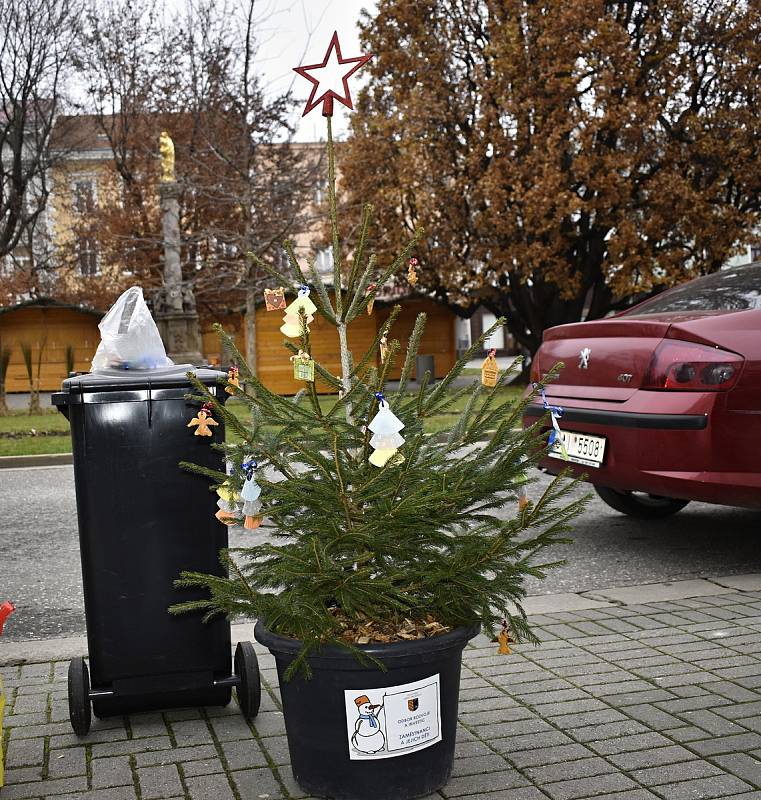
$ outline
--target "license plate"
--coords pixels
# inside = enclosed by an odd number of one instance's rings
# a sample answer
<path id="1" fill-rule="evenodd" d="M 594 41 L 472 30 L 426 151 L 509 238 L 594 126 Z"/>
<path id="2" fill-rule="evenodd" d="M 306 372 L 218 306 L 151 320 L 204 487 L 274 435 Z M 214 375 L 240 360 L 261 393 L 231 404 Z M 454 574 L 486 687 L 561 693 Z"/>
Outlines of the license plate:
<path id="1" fill-rule="evenodd" d="M 606 442 L 605 437 L 594 436 L 563 430 L 560 435 L 566 450 L 569 461 L 596 468 L 602 465 Z M 551 446 L 550 453 L 557 458 L 563 458 L 560 442 L 556 439 Z"/>

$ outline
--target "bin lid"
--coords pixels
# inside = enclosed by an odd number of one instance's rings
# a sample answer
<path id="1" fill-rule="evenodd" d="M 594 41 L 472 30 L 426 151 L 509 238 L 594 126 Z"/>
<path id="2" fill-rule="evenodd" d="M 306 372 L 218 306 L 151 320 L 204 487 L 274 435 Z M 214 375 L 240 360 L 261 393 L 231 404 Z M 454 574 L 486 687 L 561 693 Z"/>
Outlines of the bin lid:
<path id="1" fill-rule="evenodd" d="M 221 378 L 225 378 L 228 373 L 206 367 L 195 367 L 189 363 L 156 369 L 136 370 L 108 369 L 67 378 L 63 381 L 61 391 L 53 395 L 52 400 L 54 405 L 64 405 L 69 403 L 69 396 L 74 394 L 79 395 L 92 392 L 104 392 L 147 389 L 156 390 L 171 388 L 190 388 L 191 385 L 186 373 L 191 372 L 204 384 L 213 385 Z"/>

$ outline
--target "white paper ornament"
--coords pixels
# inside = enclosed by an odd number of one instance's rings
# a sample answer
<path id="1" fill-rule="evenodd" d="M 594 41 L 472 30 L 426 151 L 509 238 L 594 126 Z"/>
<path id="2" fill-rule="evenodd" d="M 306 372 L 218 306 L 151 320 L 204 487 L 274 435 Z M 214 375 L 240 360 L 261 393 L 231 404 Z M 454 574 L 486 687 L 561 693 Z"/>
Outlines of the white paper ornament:
<path id="1" fill-rule="evenodd" d="M 253 478 L 248 478 L 244 483 L 241 493 L 241 498 L 244 502 L 248 502 L 257 500 L 261 493 L 261 488 Z"/>
<path id="2" fill-rule="evenodd" d="M 386 435 L 396 433 L 404 428 L 404 424 L 393 414 L 388 404 L 385 400 L 379 400 L 379 411 L 367 427 L 374 433 Z"/>
<path id="3" fill-rule="evenodd" d="M 395 448 L 391 449 L 376 449 L 369 458 L 369 462 L 375 466 L 382 467 L 396 454 L 397 450 Z"/>
<path id="4" fill-rule="evenodd" d="M 397 454 L 398 447 L 404 444 L 404 438 L 398 433 L 405 425 L 394 415 L 382 394 L 378 393 L 379 409 L 373 420 L 369 423 L 368 428 L 374 434 L 370 441 L 370 446 L 375 448 L 369 459 L 369 463 L 379 467 L 382 467 Z"/>
<path id="5" fill-rule="evenodd" d="M 242 514 L 245 516 L 254 516 L 258 514 L 262 509 L 262 505 L 261 501 L 257 500 L 250 501 L 244 502 L 242 510 Z"/>
<path id="6" fill-rule="evenodd" d="M 403 445 L 405 441 L 403 437 L 399 433 L 395 433 L 385 434 L 375 433 L 370 440 L 370 446 L 376 449 L 396 449 Z"/>
<path id="7" fill-rule="evenodd" d="M 280 329 L 281 333 L 290 338 L 295 338 L 301 335 L 300 310 L 303 310 L 306 316 L 307 325 L 311 324 L 314 319 L 314 312 L 318 309 L 310 299 L 308 286 L 302 286 L 299 291 L 297 298 L 286 307 L 284 313 L 283 324 Z"/>

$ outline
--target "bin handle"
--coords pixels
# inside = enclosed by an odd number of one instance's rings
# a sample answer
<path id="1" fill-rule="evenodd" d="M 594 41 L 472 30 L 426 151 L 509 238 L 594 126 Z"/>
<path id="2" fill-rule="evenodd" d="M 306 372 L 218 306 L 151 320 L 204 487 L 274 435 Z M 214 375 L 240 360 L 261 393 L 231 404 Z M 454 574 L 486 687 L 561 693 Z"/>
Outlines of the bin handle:
<path id="1" fill-rule="evenodd" d="M 147 396 L 148 427 L 151 428 L 152 424 L 152 392 L 151 383 L 149 379 L 148 383 Z"/>

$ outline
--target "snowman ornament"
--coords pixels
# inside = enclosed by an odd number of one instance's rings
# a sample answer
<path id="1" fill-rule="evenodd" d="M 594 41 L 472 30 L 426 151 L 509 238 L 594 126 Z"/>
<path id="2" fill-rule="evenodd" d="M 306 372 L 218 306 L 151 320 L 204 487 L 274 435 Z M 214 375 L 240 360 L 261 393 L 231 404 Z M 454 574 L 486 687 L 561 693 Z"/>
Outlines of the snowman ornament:
<path id="1" fill-rule="evenodd" d="M 383 708 L 383 704 L 373 704 L 367 695 L 362 695 L 354 699 L 359 714 L 351 740 L 352 745 L 357 751 L 367 754 L 375 754 L 385 749 L 385 737 L 382 731 L 379 716 L 380 712 Z"/>

